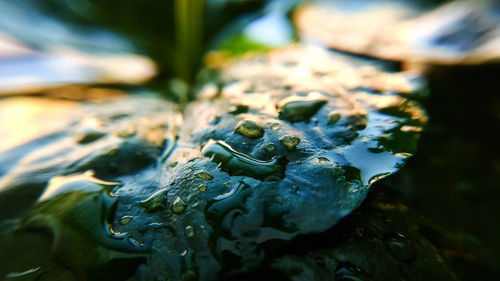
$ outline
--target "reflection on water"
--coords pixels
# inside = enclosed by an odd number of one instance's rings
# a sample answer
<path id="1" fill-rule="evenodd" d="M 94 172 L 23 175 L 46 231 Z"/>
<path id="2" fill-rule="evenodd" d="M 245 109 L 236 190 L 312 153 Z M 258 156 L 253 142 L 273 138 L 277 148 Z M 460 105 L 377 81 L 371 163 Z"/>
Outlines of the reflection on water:
<path id="1" fill-rule="evenodd" d="M 0 152 L 6 151 L 27 141 L 62 129 L 68 125 L 70 115 L 78 114 L 80 107 L 76 102 L 51 99 L 31 98 L 17 98 L 4 100 L 0 104 L 0 138 Z"/>
<path id="2" fill-rule="evenodd" d="M 62 251 L 56 247 L 68 247 L 65 243 L 71 243 L 73 234 L 81 238 L 76 240 L 87 239 L 93 240 L 90 244 L 97 244 L 114 250 L 126 252 L 138 252 L 147 251 L 147 248 L 126 233 L 120 233 L 115 231 L 112 226 L 117 199 L 114 193 L 117 188 L 121 187 L 121 183 L 103 181 L 94 177 L 92 171 L 78 175 L 54 177 L 39 198 L 32 215 L 25 222 L 27 228 L 42 229 L 47 228 L 54 236 L 54 251 Z"/>
<path id="3" fill-rule="evenodd" d="M 236 176 L 242 175 L 259 179 L 266 181 L 278 181 L 284 177 L 286 164 L 288 162 L 283 156 L 269 161 L 263 161 L 255 159 L 249 156 L 234 150 L 231 146 L 222 141 L 216 141 L 210 140 L 203 148 L 202 153 L 204 156 L 210 158 L 212 161 L 220 164 L 222 170 L 227 172 L 231 175 Z"/>
<path id="4" fill-rule="evenodd" d="M 89 270 L 116 258 L 135 258 L 141 255 L 127 253 L 139 253 L 148 251 L 149 247 L 127 233 L 116 232 L 112 225 L 117 202 L 117 197 L 113 194 L 117 188 L 121 187 L 120 183 L 103 181 L 94 177 L 92 171 L 76 175 L 54 177 L 40 197 L 33 210 L 21 223 L 21 229 L 49 232 L 52 236 L 52 254 L 64 264 L 77 272 L 83 270 Z M 79 260 L 79 257 L 85 257 L 85 260 Z"/>

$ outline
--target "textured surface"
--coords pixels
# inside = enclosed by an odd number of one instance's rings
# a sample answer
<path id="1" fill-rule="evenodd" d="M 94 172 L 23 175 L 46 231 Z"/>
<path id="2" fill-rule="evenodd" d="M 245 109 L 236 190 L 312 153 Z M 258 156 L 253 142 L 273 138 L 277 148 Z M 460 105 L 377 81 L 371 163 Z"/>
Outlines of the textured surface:
<path id="1" fill-rule="evenodd" d="M 236 62 L 222 71 L 220 90 L 208 84 L 200 90 L 199 99 L 188 105 L 181 116 L 173 104 L 148 96 L 127 96 L 102 104 L 82 104 L 61 131 L 38 138 L 3 153 L 0 199 L 3 207 L 2 218 L 21 233 L 28 230 L 47 234 L 52 240 L 52 255 L 80 278 L 102 280 L 110 275 L 117 281 L 132 273 L 122 266 L 141 263 L 132 280 L 156 280 L 160 278 L 209 280 L 227 278 L 259 269 L 263 262 L 297 236 L 325 232 L 360 205 L 372 184 L 398 170 L 414 151 L 420 130 L 426 122 L 426 116 L 416 103 L 406 98 L 421 92 L 418 77 L 409 73 L 390 71 L 390 65 L 341 55 L 316 47 L 291 46 L 262 56 Z M 280 270 L 295 263 L 285 261 L 294 257 L 283 256 L 272 265 Z M 37 271 L 43 280 L 49 280 L 48 265 Z M 21 272 L 27 268 L 11 268 L 9 272 Z M 19 205 L 6 204 L 11 200 L 18 200 Z M 403 250 L 402 259 L 410 255 Z M 12 246 L 2 245 L 9 252 Z M 85 262 L 76 262 L 85 255 Z M 95 174 L 84 173 L 91 169 Z"/>

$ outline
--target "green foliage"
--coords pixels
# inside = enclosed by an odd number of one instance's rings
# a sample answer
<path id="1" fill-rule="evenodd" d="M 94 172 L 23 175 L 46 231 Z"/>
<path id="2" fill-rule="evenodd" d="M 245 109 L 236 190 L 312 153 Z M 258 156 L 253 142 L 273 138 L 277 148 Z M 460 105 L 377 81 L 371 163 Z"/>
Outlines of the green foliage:
<path id="1" fill-rule="evenodd" d="M 270 47 L 253 41 L 246 37 L 243 33 L 240 33 L 230 38 L 221 46 L 221 50 L 230 56 L 237 56 L 242 55 L 249 52 L 265 52 L 271 49 Z"/>

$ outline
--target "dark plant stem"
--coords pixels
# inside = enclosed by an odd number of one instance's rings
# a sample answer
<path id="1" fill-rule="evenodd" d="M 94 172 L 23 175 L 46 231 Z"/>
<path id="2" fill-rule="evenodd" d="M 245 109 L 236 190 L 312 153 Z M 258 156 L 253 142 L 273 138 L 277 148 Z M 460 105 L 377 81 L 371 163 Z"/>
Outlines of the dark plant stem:
<path id="1" fill-rule="evenodd" d="M 176 39 L 176 54 L 174 62 L 176 66 L 175 71 L 175 75 L 189 86 L 189 90 L 186 97 L 180 99 L 190 100 L 193 99 L 192 86 L 195 80 L 196 72 L 199 68 L 202 62 L 203 50 L 203 32 L 204 0 L 175 0 L 174 10 Z"/>

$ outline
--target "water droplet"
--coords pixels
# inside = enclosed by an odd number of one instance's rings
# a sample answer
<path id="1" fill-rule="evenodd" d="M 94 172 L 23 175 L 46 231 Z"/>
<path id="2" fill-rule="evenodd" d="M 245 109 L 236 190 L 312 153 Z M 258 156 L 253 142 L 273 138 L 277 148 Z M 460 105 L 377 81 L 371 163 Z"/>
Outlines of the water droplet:
<path id="1" fill-rule="evenodd" d="M 115 188 L 123 186 L 118 182 L 109 182 L 100 180 L 94 177 L 93 171 L 88 171 L 82 174 L 67 176 L 61 176 L 55 177 L 51 179 L 48 186 L 44 191 L 38 200 L 39 203 L 53 198 L 62 194 L 67 193 L 78 191 L 85 192 L 97 192 L 106 191 L 108 195 L 113 196 L 112 190 Z"/>
<path id="2" fill-rule="evenodd" d="M 172 212 L 175 214 L 181 214 L 185 211 L 186 205 L 180 197 L 177 197 L 174 201 L 172 205 Z"/>
<path id="3" fill-rule="evenodd" d="M 244 215 L 249 212 L 249 208 L 253 208 L 248 203 L 248 199 L 252 197 L 255 188 L 240 180 L 239 184 L 233 184 L 233 188 L 228 192 L 218 195 L 208 202 L 205 209 L 205 213 L 206 221 L 214 228 L 210 239 L 217 242 L 214 246 L 214 252 L 220 255 L 220 253 L 227 250 L 237 255 L 243 255 L 247 254 L 246 249 L 240 246 L 241 243 L 248 243 L 249 238 L 253 236 L 253 241 L 258 244 L 275 239 L 290 240 L 298 230 L 294 228 L 292 229 L 286 227 L 282 224 L 283 220 L 282 216 L 286 214 L 288 209 L 272 208 L 266 211 L 267 218 L 270 222 L 265 222 L 263 226 L 257 229 L 252 226 L 244 232 L 245 234 L 233 236 L 232 231 L 235 226 L 235 222 L 240 219 L 244 220 L 249 219 Z M 280 229 L 274 228 L 279 227 Z"/>
<path id="4" fill-rule="evenodd" d="M 319 164 L 320 163 L 330 163 L 330 160 L 328 158 L 322 157 L 318 157 Z"/>
<path id="5" fill-rule="evenodd" d="M 136 133 L 136 131 L 135 127 L 131 126 L 129 126 L 121 130 L 117 133 L 118 136 L 122 138 L 126 138 L 134 136 Z"/>
<path id="6" fill-rule="evenodd" d="M 239 104 L 241 105 L 232 106 L 230 109 L 229 113 L 235 115 L 243 113 L 247 113 L 249 109 L 249 106 L 247 105 L 243 105 Z"/>
<path id="7" fill-rule="evenodd" d="M 284 135 L 279 139 L 280 141 L 287 150 L 290 151 L 290 152 L 295 150 L 296 146 L 300 143 L 300 139 L 298 137 L 291 135 Z"/>
<path id="8" fill-rule="evenodd" d="M 279 180 L 284 177 L 284 173 L 286 166 L 286 159 L 282 157 L 273 159 L 269 161 L 263 161 L 255 159 L 245 154 L 236 151 L 229 145 L 222 141 L 218 141 L 210 140 L 205 146 L 202 151 L 202 154 L 206 157 L 211 158 L 212 162 L 220 163 L 222 171 L 225 171 L 234 176 L 243 175 L 263 180 Z"/>
<path id="9" fill-rule="evenodd" d="M 234 132 L 242 135 L 248 138 L 254 139 L 256 138 L 260 138 L 264 134 L 264 130 L 256 121 L 249 119 L 244 119 L 246 120 L 241 120 L 236 126 L 234 130 Z"/>
<path id="10" fill-rule="evenodd" d="M 147 226 L 151 228 L 156 229 L 164 227 L 165 225 L 164 223 L 154 222 L 150 223 Z"/>
<path id="11" fill-rule="evenodd" d="M 200 170 L 202 171 L 195 172 L 194 175 L 195 176 L 205 181 L 208 181 L 213 179 L 213 176 L 206 170 Z"/>
<path id="12" fill-rule="evenodd" d="M 194 281 L 199 280 L 199 277 L 196 269 L 197 267 L 194 261 L 194 257 L 193 252 L 191 249 L 187 249 L 180 253 L 181 258 L 180 271 L 181 273 L 180 280 L 185 281 Z"/>
<path id="13" fill-rule="evenodd" d="M 143 247 L 144 245 L 144 243 L 137 240 L 133 237 L 129 236 L 127 239 L 127 240 L 132 246 L 139 247 Z"/>
<path id="14" fill-rule="evenodd" d="M 410 153 L 400 152 L 401 153 L 396 153 L 395 156 L 402 158 L 408 158 L 414 156 Z"/>
<path id="15" fill-rule="evenodd" d="M 113 229 L 111 222 L 107 221 L 105 224 L 106 233 L 113 238 L 116 239 L 120 240 L 125 238 L 127 235 L 127 233 L 118 232 Z"/>
<path id="16" fill-rule="evenodd" d="M 339 121 L 341 117 L 341 114 L 337 113 L 339 112 L 333 111 L 328 114 L 328 125 L 332 125 Z"/>
<path id="17" fill-rule="evenodd" d="M 198 188 L 198 191 L 201 192 L 205 192 L 207 189 L 207 185 L 203 184 L 200 184 Z"/>
<path id="18" fill-rule="evenodd" d="M 119 146 L 117 145 L 115 145 L 105 152 L 104 151 L 104 155 L 110 157 L 116 155 L 116 154 L 119 150 Z"/>
<path id="19" fill-rule="evenodd" d="M 22 272 L 17 272 L 7 273 L 9 274 L 5 275 L 5 279 L 20 279 L 22 278 L 24 280 L 36 280 L 39 275 L 41 274 L 41 270 L 40 272 L 41 267 L 39 265 L 38 267 L 32 268 Z"/>
<path id="20" fill-rule="evenodd" d="M 243 182 L 241 182 L 228 192 L 217 196 L 207 204 L 206 212 L 207 220 L 211 224 L 223 229 L 230 229 L 231 227 L 232 220 L 243 207 L 245 199 L 251 194 L 251 187 Z"/>
<path id="21" fill-rule="evenodd" d="M 119 222 L 121 225 L 125 225 L 129 223 L 133 218 L 134 217 L 130 215 L 126 215 L 124 216 L 121 218 L 120 218 Z"/>
<path id="22" fill-rule="evenodd" d="M 397 259 L 403 261 L 409 261 L 413 259 L 415 255 L 415 249 L 413 245 L 409 239 L 405 236 L 399 233 L 395 234 L 389 235 L 384 239 L 385 244 L 390 253 Z"/>
<path id="23" fill-rule="evenodd" d="M 189 226 L 186 226 L 185 231 L 186 236 L 189 238 L 193 237 L 194 235 L 194 229 L 191 225 L 187 225 Z"/>
<path id="24" fill-rule="evenodd" d="M 411 133 L 418 133 L 422 131 L 422 127 L 418 126 L 403 125 L 400 129 L 402 132 Z"/>
<path id="25" fill-rule="evenodd" d="M 276 149 L 276 147 L 274 143 L 269 143 L 264 146 L 266 147 L 264 147 L 267 152 L 274 152 Z"/>
<path id="26" fill-rule="evenodd" d="M 327 99 L 323 97 L 319 94 L 314 93 L 310 93 L 310 95 L 306 97 L 294 96 L 286 98 L 278 103 L 277 108 L 279 112 L 279 118 L 294 123 L 294 122 L 309 121 L 310 118 L 316 114 L 321 107 L 327 103 Z"/>
<path id="27" fill-rule="evenodd" d="M 358 130 L 362 130 L 366 128 L 368 123 L 368 120 L 366 114 L 362 113 L 358 113 L 348 117 L 348 122 L 354 129 Z"/>
<path id="28" fill-rule="evenodd" d="M 105 133 L 98 131 L 92 130 L 91 130 L 84 132 L 82 135 L 78 136 L 76 141 L 80 144 L 86 144 L 94 141 L 104 136 L 105 134 Z"/>
<path id="29" fill-rule="evenodd" d="M 139 202 L 140 206 L 145 207 L 145 211 L 150 213 L 155 212 L 166 209 L 165 196 L 167 192 L 167 191 L 166 187 L 161 189 L 151 194 L 148 198 L 144 200 Z"/>
<path id="30" fill-rule="evenodd" d="M 281 125 L 278 123 L 273 123 L 271 124 L 271 128 L 274 132 L 275 131 L 279 129 L 280 129 Z"/>
<path id="31" fill-rule="evenodd" d="M 371 185 L 377 181 L 388 176 L 388 175 L 392 174 L 391 172 L 387 172 L 385 173 L 379 174 L 374 176 L 369 179 L 368 184 Z"/>

